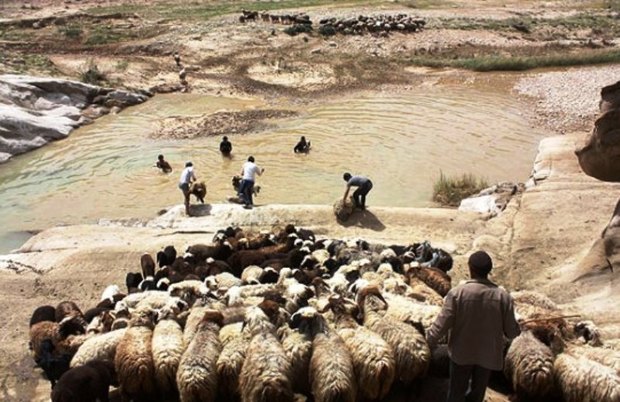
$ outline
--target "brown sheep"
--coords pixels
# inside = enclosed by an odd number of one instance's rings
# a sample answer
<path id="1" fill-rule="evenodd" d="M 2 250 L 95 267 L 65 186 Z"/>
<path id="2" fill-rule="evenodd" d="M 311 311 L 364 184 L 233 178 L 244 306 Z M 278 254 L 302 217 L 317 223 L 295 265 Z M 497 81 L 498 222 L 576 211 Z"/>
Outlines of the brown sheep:
<path id="1" fill-rule="evenodd" d="M 190 194 L 194 195 L 198 201 L 200 201 L 203 205 L 204 203 L 204 199 L 206 196 L 207 192 L 207 188 L 205 183 L 203 182 L 194 182 L 190 187 Z"/>
<path id="2" fill-rule="evenodd" d="M 451 278 L 443 271 L 437 268 L 416 266 L 412 266 L 407 272 L 408 278 L 414 277 L 418 278 L 439 294 L 440 296 L 445 297 L 451 288 Z"/>
<path id="3" fill-rule="evenodd" d="M 151 349 L 152 343 L 154 313 L 150 311 L 138 311 L 130 321 L 130 325 L 117 347 L 115 358 L 115 368 L 119 379 L 121 395 L 126 400 L 142 401 L 147 402 L 156 399 L 156 389 L 154 365 Z"/>
<path id="4" fill-rule="evenodd" d="M 152 277 L 154 277 L 155 273 L 155 262 L 151 256 L 147 253 L 144 253 L 141 257 L 141 265 L 143 278 Z"/>

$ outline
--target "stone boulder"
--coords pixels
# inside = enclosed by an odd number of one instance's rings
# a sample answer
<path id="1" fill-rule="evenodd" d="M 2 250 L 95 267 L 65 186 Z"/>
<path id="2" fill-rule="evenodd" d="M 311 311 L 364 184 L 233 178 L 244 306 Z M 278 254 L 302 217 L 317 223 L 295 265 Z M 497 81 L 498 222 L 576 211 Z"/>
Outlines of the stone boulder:
<path id="1" fill-rule="evenodd" d="M 620 81 L 615 84 L 603 88 L 601 92 L 602 99 L 600 103 L 600 107 L 602 113 L 596 121 L 595 126 L 591 134 L 587 137 L 582 145 L 575 151 L 582 169 L 587 175 L 603 181 L 614 182 L 620 182 Z"/>
<path id="2" fill-rule="evenodd" d="M 94 105 L 96 100 L 99 105 L 121 108 L 138 104 L 147 100 L 150 94 L 111 89 L 69 80 L 53 78 L 16 75 L 0 75 L 0 162 L 4 162 L 12 156 L 26 152 L 44 145 L 50 141 L 67 137 L 72 130 L 107 112 L 107 108 Z"/>

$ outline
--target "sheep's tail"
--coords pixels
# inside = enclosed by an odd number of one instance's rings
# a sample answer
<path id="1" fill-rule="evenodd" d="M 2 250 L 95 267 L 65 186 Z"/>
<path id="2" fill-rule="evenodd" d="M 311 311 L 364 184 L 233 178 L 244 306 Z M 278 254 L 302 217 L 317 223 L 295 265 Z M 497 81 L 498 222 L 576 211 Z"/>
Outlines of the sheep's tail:
<path id="1" fill-rule="evenodd" d="M 378 394 L 379 399 L 383 399 L 389 392 L 394 380 L 394 372 L 393 368 L 388 365 L 384 363 L 381 367 L 378 372 L 379 386 L 379 396 Z"/>
<path id="2" fill-rule="evenodd" d="M 290 384 L 285 381 L 281 379 L 272 379 L 263 384 L 263 386 L 260 390 L 260 394 L 257 400 L 261 402 L 292 402 L 294 397 Z"/>

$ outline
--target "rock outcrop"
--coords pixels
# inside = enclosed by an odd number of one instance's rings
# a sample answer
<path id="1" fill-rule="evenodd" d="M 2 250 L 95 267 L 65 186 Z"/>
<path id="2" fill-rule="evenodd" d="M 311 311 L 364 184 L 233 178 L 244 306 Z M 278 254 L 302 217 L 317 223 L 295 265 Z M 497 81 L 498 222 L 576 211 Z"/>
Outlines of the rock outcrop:
<path id="1" fill-rule="evenodd" d="M 620 81 L 612 85 L 605 87 L 601 90 L 600 115 L 591 134 L 587 137 L 584 144 L 576 150 L 576 154 L 579 160 L 580 166 L 587 175 L 603 181 L 616 182 L 620 182 Z"/>
<path id="2" fill-rule="evenodd" d="M 518 183 L 502 182 L 485 189 L 474 195 L 462 200 L 458 208 L 459 211 L 466 211 L 490 214 L 491 216 L 495 216 L 502 212 L 506 207 L 511 198 L 515 195 L 524 191 L 524 184 Z"/>
<path id="3" fill-rule="evenodd" d="M 91 85 L 75 81 L 52 78 L 12 75 L 1 75 L 0 80 L 0 162 L 4 162 L 14 155 L 20 154 L 37 148 L 51 141 L 66 138 L 74 128 L 90 122 L 94 118 L 109 113 L 111 107 L 121 108 L 141 103 L 148 99 L 149 93 L 136 93 Z"/>

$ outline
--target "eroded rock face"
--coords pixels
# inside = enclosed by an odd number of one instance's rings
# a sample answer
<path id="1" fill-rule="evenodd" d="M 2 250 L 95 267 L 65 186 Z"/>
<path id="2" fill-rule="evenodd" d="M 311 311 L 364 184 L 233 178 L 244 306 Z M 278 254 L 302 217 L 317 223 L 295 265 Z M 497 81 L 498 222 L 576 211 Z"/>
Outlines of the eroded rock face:
<path id="1" fill-rule="evenodd" d="M 0 163 L 8 160 L 11 156 L 23 153 L 44 145 L 51 141 L 67 137 L 74 128 L 89 122 L 94 118 L 109 112 L 108 105 L 122 108 L 144 102 L 150 94 L 105 88 L 74 81 L 52 78 L 15 75 L 0 75 Z"/>
<path id="2" fill-rule="evenodd" d="M 596 121 L 595 126 L 592 132 L 586 139 L 583 145 L 578 148 L 575 152 L 579 160 L 579 164 L 585 173 L 590 176 L 603 181 L 614 182 L 620 182 L 620 81 L 615 84 L 603 88 L 601 92 L 602 99 L 600 103 L 601 115 Z"/>

